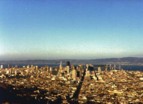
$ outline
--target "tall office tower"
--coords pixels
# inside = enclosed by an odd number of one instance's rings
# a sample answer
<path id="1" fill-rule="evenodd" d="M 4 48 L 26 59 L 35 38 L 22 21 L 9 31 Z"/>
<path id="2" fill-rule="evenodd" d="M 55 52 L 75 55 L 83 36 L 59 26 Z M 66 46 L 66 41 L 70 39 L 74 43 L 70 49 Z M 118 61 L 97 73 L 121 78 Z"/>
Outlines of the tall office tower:
<path id="1" fill-rule="evenodd" d="M 62 70 L 63 66 L 62 65 L 62 61 L 61 61 L 59 66 L 59 70 Z"/>
<path id="2" fill-rule="evenodd" d="M 73 66 L 71 73 L 72 75 L 71 77 L 75 82 L 76 78 L 76 70 Z"/>
<path id="3" fill-rule="evenodd" d="M 27 65 L 27 69 L 31 68 L 29 67 L 31 66 Z"/>
<path id="4" fill-rule="evenodd" d="M 61 60 L 59 67 L 58 74 L 56 75 L 61 76 L 62 76 L 63 69 L 62 62 Z"/>
<path id="5" fill-rule="evenodd" d="M 85 77 L 89 77 L 90 75 L 90 71 L 87 69 L 89 69 L 89 65 L 87 63 L 86 65 L 86 70 L 85 68 L 86 72 Z"/>
<path id="6" fill-rule="evenodd" d="M 101 73 L 101 67 L 98 67 L 98 73 Z"/>
<path id="7" fill-rule="evenodd" d="M 116 69 L 116 65 L 114 63 L 113 69 L 115 70 Z"/>
<path id="8" fill-rule="evenodd" d="M 66 66 L 66 71 L 68 75 L 70 71 L 70 67 L 68 66 Z"/>
<path id="9" fill-rule="evenodd" d="M 3 69 L 3 65 L 1 65 L 0 68 Z"/>
<path id="10" fill-rule="evenodd" d="M 38 66 L 36 66 L 36 70 L 38 70 Z"/>
<path id="11" fill-rule="evenodd" d="M 108 71 L 108 65 L 105 65 L 105 71 Z"/>
<path id="12" fill-rule="evenodd" d="M 110 71 L 112 69 L 112 65 L 110 63 L 109 68 Z"/>

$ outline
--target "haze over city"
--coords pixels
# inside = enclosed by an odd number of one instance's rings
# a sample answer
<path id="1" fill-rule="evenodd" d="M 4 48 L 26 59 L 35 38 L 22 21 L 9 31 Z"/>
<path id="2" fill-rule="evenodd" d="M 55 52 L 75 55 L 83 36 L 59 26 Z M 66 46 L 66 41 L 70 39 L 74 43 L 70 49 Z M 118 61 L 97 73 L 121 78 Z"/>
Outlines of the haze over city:
<path id="1" fill-rule="evenodd" d="M 94 59 L 101 58 L 126 57 L 130 56 L 135 57 L 143 57 L 143 47 L 142 49 L 143 41 L 143 0 L 0 0 L 0 60 L 12 60 L 35 59 Z"/>

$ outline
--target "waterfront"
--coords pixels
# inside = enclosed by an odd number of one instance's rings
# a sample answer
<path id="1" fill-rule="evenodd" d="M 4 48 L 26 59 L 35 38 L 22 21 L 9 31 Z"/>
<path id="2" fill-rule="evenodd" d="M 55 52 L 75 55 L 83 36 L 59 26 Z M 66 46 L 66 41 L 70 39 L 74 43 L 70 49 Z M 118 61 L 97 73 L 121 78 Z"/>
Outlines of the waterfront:
<path id="1" fill-rule="evenodd" d="M 11 68 L 14 67 L 21 68 L 33 65 L 36 66 L 43 67 L 47 66 L 51 67 L 49 66 L 54 67 L 58 67 L 59 65 L 59 63 L 55 63 L 54 65 L 54 63 L 50 64 L 44 63 L 46 64 L 28 64 L 30 65 L 26 64 L 0 64 L 3 65 L 3 68 L 9 68 L 7 67 Z M 120 65 L 120 69 L 129 70 L 136 71 L 140 70 L 138 71 L 143 71 L 143 65 L 123 65 L 117 64 L 116 67 L 118 70 Z M 100 64 L 102 65 L 98 64 L 100 65 L 95 64 L 95 66 L 93 63 L 94 68 L 97 69 L 99 65 L 100 66 L 103 67 L 104 70 L 104 67 L 107 65 L 105 64 Z M 63 66 L 66 66 L 65 62 Z M 74 65 L 76 66 L 79 64 Z"/>

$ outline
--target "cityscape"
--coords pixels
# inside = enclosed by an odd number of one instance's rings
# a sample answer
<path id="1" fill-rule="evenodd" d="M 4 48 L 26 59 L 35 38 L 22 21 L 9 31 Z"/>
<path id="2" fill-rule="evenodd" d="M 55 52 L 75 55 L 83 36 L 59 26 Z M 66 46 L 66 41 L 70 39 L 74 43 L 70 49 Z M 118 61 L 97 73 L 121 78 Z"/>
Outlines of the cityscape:
<path id="1" fill-rule="evenodd" d="M 2 104 L 34 104 L 32 103 L 39 104 L 99 104 L 103 103 L 108 104 L 119 103 L 123 104 L 134 103 L 143 103 L 143 93 L 142 95 L 143 89 L 142 91 L 143 83 L 143 72 L 141 71 L 131 71 L 125 70 L 120 67 L 116 67 L 116 65 L 94 66 L 92 64 L 80 65 L 82 64 L 78 65 L 75 66 L 70 64 L 69 60 L 64 67 L 62 64 L 62 62 L 60 62 L 59 66 L 55 67 L 43 66 L 45 67 L 40 67 L 32 65 L 24 66 L 21 68 L 16 67 L 8 68 L 3 69 L 1 64 L 0 75 L 0 88 L 3 88 L 5 95 L 3 97 Z"/>

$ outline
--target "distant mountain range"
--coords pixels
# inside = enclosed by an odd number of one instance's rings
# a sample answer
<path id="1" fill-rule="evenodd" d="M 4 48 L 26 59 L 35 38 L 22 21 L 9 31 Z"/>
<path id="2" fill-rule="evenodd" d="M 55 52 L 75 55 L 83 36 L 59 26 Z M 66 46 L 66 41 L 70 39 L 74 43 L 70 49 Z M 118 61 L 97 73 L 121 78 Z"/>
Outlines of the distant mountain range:
<path id="1" fill-rule="evenodd" d="M 59 64 L 62 60 L 63 65 L 64 64 L 68 61 L 70 61 L 72 65 L 73 64 L 92 64 L 96 65 L 99 64 L 97 65 L 102 64 L 113 64 L 128 65 L 143 65 L 143 58 L 141 57 L 142 58 L 134 57 L 124 57 L 122 58 L 113 58 L 97 59 L 63 59 L 59 60 L 61 59 L 55 60 L 19 60 L 19 61 L 17 60 L 13 61 L 15 60 L 9 61 L 0 61 L 0 64 L 16 64 L 14 65 L 19 64 L 29 64 L 27 65 L 36 64 Z"/>

